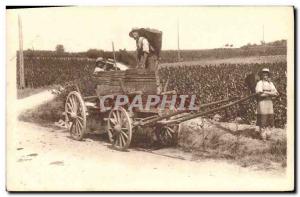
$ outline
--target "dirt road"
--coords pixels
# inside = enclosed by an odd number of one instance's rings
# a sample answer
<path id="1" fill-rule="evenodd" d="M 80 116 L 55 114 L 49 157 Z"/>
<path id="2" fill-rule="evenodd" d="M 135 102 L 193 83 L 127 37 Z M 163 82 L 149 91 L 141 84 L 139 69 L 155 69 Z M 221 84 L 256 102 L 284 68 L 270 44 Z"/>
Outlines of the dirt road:
<path id="1" fill-rule="evenodd" d="M 219 161 L 207 160 L 198 162 L 173 158 L 161 155 L 161 151 L 152 153 L 131 149 L 127 152 L 122 152 L 111 149 L 107 143 L 96 135 L 91 136 L 82 141 L 75 141 L 69 138 L 69 132 L 62 130 L 42 127 L 31 123 L 16 121 L 12 131 L 9 135 L 10 140 L 7 149 L 7 189 L 12 190 L 78 190 L 93 191 L 148 190 L 154 191 L 161 190 L 265 190 L 288 190 L 289 181 L 283 171 L 256 171 L 223 161 Z"/>

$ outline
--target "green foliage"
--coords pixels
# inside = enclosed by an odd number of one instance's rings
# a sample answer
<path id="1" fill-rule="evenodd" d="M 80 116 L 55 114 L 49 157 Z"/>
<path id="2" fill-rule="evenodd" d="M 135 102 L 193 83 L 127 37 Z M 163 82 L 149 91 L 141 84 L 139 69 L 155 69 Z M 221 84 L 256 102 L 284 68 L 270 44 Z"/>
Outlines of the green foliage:
<path id="1" fill-rule="evenodd" d="M 242 97 L 250 94 L 250 90 L 244 82 L 248 74 L 255 73 L 263 67 L 269 67 L 272 73 L 272 79 L 278 91 L 285 93 L 287 80 L 286 75 L 287 64 L 286 63 L 258 64 L 254 63 L 248 64 L 221 64 L 217 66 L 213 65 L 174 66 L 169 66 L 161 67 L 160 71 L 159 71 L 161 79 L 169 79 L 169 90 L 175 90 L 180 94 L 193 94 L 197 95 L 198 101 L 201 104 L 221 100 L 230 97 L 238 96 Z M 224 122 L 239 116 L 248 124 L 255 121 L 256 117 L 255 113 L 256 109 L 256 100 L 254 99 L 220 112 Z M 274 99 L 275 127 L 283 127 L 286 123 L 286 111 L 287 103 L 286 96 L 282 94 Z"/>
<path id="2" fill-rule="evenodd" d="M 89 58 L 94 58 L 95 59 L 99 57 L 103 57 L 104 55 L 104 51 L 103 50 L 91 49 L 90 49 L 86 52 L 86 56 Z"/>
<path id="3" fill-rule="evenodd" d="M 24 51 L 24 61 L 25 79 L 26 87 L 35 88 L 57 84 L 63 84 L 66 82 L 75 80 L 92 74 L 94 70 L 96 64 L 95 62 L 97 57 L 113 58 L 113 53 L 95 49 L 91 49 L 86 52 L 74 53 L 58 53 L 55 51 L 44 51 L 28 50 Z M 135 67 L 136 61 L 134 55 L 129 53 L 124 49 L 116 52 L 116 60 L 130 66 Z M 17 58 L 17 79 L 19 85 L 19 63 Z M 19 57 L 17 51 L 17 57 Z"/>

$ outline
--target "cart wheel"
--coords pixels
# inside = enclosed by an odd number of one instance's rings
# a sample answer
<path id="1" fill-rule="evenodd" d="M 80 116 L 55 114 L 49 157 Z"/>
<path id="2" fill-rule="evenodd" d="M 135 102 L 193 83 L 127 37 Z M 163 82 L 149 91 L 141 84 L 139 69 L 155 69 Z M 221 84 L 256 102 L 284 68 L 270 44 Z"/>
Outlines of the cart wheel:
<path id="1" fill-rule="evenodd" d="M 74 91 L 73 91 L 68 94 L 67 99 L 65 105 L 65 121 L 68 125 L 70 133 L 72 138 L 76 140 L 82 140 L 86 130 L 86 108 L 83 100 L 81 96 L 78 92 Z"/>
<path id="2" fill-rule="evenodd" d="M 157 127 L 156 130 L 156 135 L 160 144 L 163 144 L 161 145 L 166 146 L 177 145 L 178 137 L 179 125 L 177 124 L 173 125 L 166 125 L 161 127 Z"/>
<path id="3" fill-rule="evenodd" d="M 111 110 L 109 114 L 108 123 L 108 133 L 109 139 L 112 144 L 115 148 L 119 150 L 123 150 L 128 148 L 130 144 L 132 135 L 132 123 L 131 119 L 125 109 L 121 107 L 117 107 L 119 108 L 113 109 Z"/>

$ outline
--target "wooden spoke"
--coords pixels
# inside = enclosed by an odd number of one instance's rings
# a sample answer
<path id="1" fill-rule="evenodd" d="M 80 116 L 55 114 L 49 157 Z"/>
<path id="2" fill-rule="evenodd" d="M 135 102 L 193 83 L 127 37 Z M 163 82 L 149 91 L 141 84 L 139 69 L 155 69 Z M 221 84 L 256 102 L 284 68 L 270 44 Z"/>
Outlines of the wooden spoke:
<path id="1" fill-rule="evenodd" d="M 75 129 L 77 134 L 80 135 L 80 129 L 78 128 L 78 124 L 76 120 L 75 122 Z"/>
<path id="2" fill-rule="evenodd" d="M 77 133 L 77 129 L 75 124 L 73 121 L 72 126 L 70 131 L 71 135 L 74 134 L 72 135 L 77 135 L 78 131 Z"/>
<path id="3" fill-rule="evenodd" d="M 122 130 L 121 135 L 123 135 L 127 140 L 128 136 L 125 132 L 124 132 Z"/>
<path id="4" fill-rule="evenodd" d="M 127 126 L 128 122 L 127 124 L 126 119 L 126 118 L 122 112 L 121 114 L 121 118 L 120 119 L 123 127 L 124 126 L 128 127 Z M 126 125 L 124 125 L 124 124 L 125 124 Z"/>
<path id="5" fill-rule="evenodd" d="M 165 146 L 174 145 L 177 143 L 178 131 L 178 125 L 168 125 L 161 127 L 157 127 L 156 130 L 156 134 L 158 139 L 161 144 Z"/>
<path id="6" fill-rule="evenodd" d="M 68 109 L 72 112 L 73 112 L 72 109 L 73 111 L 71 104 L 67 102 L 66 105 L 67 103 L 67 109 Z"/>
<path id="7" fill-rule="evenodd" d="M 84 118 L 79 116 L 75 117 L 79 119 L 83 121 L 84 121 Z"/>
<path id="8" fill-rule="evenodd" d="M 81 130 L 78 125 L 78 123 L 79 122 L 75 121 L 75 126 L 77 130 L 77 134 L 80 135 L 81 134 L 80 130 Z"/>
<path id="9" fill-rule="evenodd" d="M 120 116 L 119 111 L 116 111 L 117 118 L 119 125 L 120 123 L 122 127 L 121 119 Z"/>
<path id="10" fill-rule="evenodd" d="M 175 132 L 172 128 L 168 127 L 167 126 L 167 130 L 172 133 L 176 133 Z"/>
<path id="11" fill-rule="evenodd" d="M 109 121 L 115 125 L 117 124 L 116 120 L 112 118 L 109 118 Z"/>
<path id="12" fill-rule="evenodd" d="M 125 122 L 123 119 L 123 114 L 121 113 L 119 113 L 119 122 L 122 127 Z"/>
<path id="13" fill-rule="evenodd" d="M 77 112 L 77 104 L 74 98 L 74 96 L 72 96 L 71 99 L 72 102 L 74 107 L 74 112 Z"/>
<path id="14" fill-rule="evenodd" d="M 121 147 L 122 147 L 122 143 L 120 135 L 117 136 L 118 144 L 117 142 L 116 146 Z"/>
<path id="15" fill-rule="evenodd" d="M 114 129 L 108 129 L 109 138 L 110 142 L 114 143 L 114 142 L 116 139 L 117 133 L 112 130 Z"/>
<path id="16" fill-rule="evenodd" d="M 69 104 L 71 109 L 73 110 L 74 106 L 71 100 L 71 98 L 67 98 L 66 104 L 67 102 Z"/>
<path id="17" fill-rule="evenodd" d="M 71 123 L 73 124 L 69 127 L 69 130 L 72 138 L 76 140 L 81 140 L 83 137 L 85 133 L 86 129 L 86 108 L 83 100 L 79 92 L 73 91 L 74 92 L 70 92 L 67 98 L 65 106 L 65 116 L 66 122 Z"/>
<path id="18" fill-rule="evenodd" d="M 116 117 L 117 124 L 121 125 L 120 119 L 118 113 L 116 113 L 116 115 L 117 119 Z"/>
<path id="19" fill-rule="evenodd" d="M 125 109 L 121 107 L 114 109 L 110 111 L 107 123 L 108 131 L 109 138 L 113 146 L 117 149 L 122 150 L 126 149 L 130 145 L 132 133 L 132 126 L 131 119 Z"/>
<path id="20" fill-rule="evenodd" d="M 81 128 L 83 128 L 83 126 L 79 119 L 76 120 L 76 121 Z"/>
<path id="21" fill-rule="evenodd" d="M 119 134 L 118 139 L 119 137 L 119 146 L 122 147 L 126 144 L 123 144 L 122 141 L 122 135 Z"/>
<path id="22" fill-rule="evenodd" d="M 73 95 L 72 100 L 72 101 L 74 105 L 74 111 L 77 115 L 78 111 L 78 103 L 76 101 L 76 97 L 75 99 Z"/>
<path id="23" fill-rule="evenodd" d="M 168 136 L 168 137 L 172 138 L 173 137 L 171 133 L 168 131 L 170 130 L 166 131 L 166 133 Z"/>
<path id="24" fill-rule="evenodd" d="M 114 111 L 112 114 L 115 121 L 118 123 L 118 119 L 116 113 Z"/>
<path id="25" fill-rule="evenodd" d="M 72 123 L 70 127 L 70 132 L 73 132 L 74 128 L 74 124 Z"/>
<path id="26" fill-rule="evenodd" d="M 70 97 L 70 102 L 72 106 L 73 111 L 75 112 L 75 104 L 73 100 L 73 96 Z"/>
<path id="27" fill-rule="evenodd" d="M 120 133 L 120 137 L 123 145 L 127 144 L 126 143 L 126 142 L 122 134 L 123 133 Z"/>

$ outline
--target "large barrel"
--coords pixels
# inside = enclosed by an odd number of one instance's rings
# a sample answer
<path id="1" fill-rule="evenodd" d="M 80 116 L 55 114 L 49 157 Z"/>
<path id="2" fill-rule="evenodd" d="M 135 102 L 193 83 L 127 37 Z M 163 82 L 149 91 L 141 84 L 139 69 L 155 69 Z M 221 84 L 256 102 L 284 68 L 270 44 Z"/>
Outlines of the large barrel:
<path id="1" fill-rule="evenodd" d="M 141 91 L 145 94 L 156 94 L 155 72 L 143 69 L 129 69 L 125 71 L 114 71 L 100 72 L 93 76 L 94 83 L 97 85 L 96 92 L 98 96 L 101 95 L 121 94 L 139 91 Z"/>

